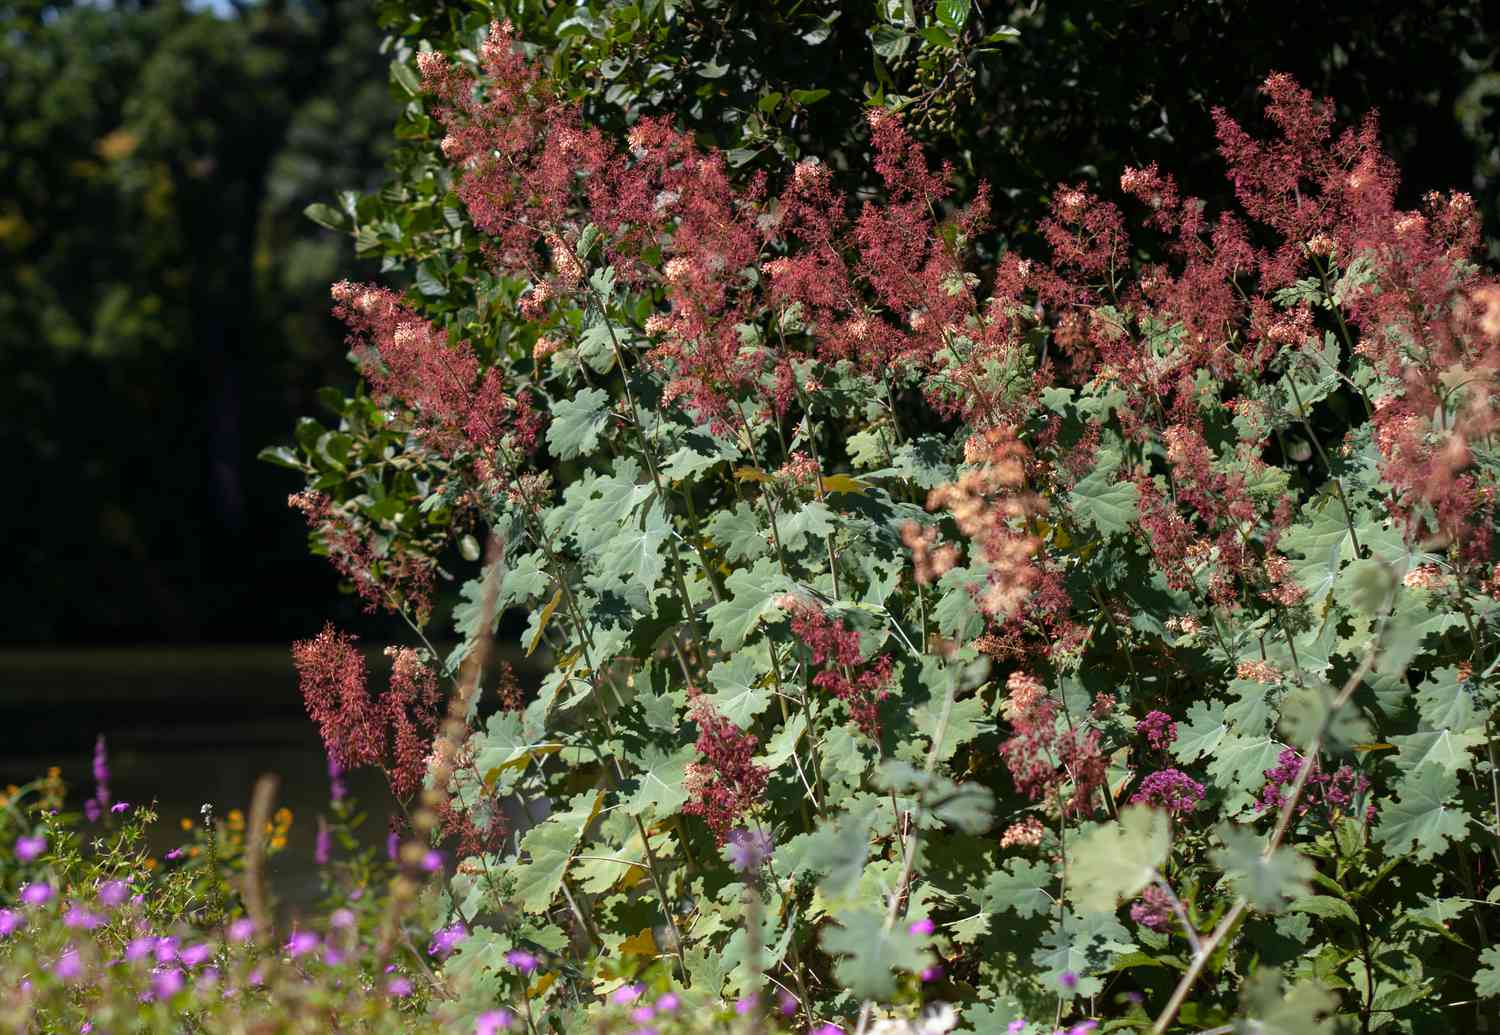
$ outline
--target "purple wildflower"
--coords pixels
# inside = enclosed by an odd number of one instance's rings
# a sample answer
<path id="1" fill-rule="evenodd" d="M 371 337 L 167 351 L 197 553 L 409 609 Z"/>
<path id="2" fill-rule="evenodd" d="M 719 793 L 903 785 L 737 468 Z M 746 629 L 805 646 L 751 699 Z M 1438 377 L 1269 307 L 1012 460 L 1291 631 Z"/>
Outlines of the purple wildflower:
<path id="1" fill-rule="evenodd" d="M 295 958 L 313 951 L 317 948 L 319 940 L 316 934 L 306 931 L 294 932 L 285 947 L 289 955 Z"/>
<path id="2" fill-rule="evenodd" d="M 429 954 L 439 959 L 446 959 L 463 939 L 467 938 L 469 933 L 461 921 L 436 931 L 429 945 Z"/>
<path id="3" fill-rule="evenodd" d="M 1025 1029 L 1028 1023 L 1024 1020 L 1018 1019 L 1010 1022 L 1007 1027 L 1008 1035 L 1017 1035 Z"/>
<path id="4" fill-rule="evenodd" d="M 99 902 L 106 907 L 112 909 L 121 905 L 128 895 L 128 886 L 124 880 L 110 880 L 101 885 L 98 891 Z"/>
<path id="5" fill-rule="evenodd" d="M 64 925 L 72 929 L 86 929 L 91 930 L 100 926 L 103 922 L 102 918 L 74 902 L 64 916 Z"/>
<path id="6" fill-rule="evenodd" d="M 110 792 L 109 788 L 110 774 L 105 737 L 101 733 L 97 738 L 92 763 L 92 771 L 97 786 L 93 800 L 97 811 L 101 811 L 110 806 Z"/>
<path id="7" fill-rule="evenodd" d="M 429 850 L 424 855 L 421 862 L 421 866 L 423 870 L 429 873 L 435 873 L 442 869 L 444 861 L 441 853 L 436 850 Z"/>
<path id="8" fill-rule="evenodd" d="M 1132 920 L 1154 931 L 1161 932 L 1167 930 L 1171 925 L 1174 915 L 1170 898 L 1164 889 L 1153 883 L 1143 891 L 1138 902 L 1132 904 L 1130 911 Z"/>
<path id="9" fill-rule="evenodd" d="M 131 962 L 136 962 L 151 953 L 157 943 L 154 937 L 138 937 L 131 940 L 127 945 L 125 952 L 125 959 Z"/>
<path id="10" fill-rule="evenodd" d="M 923 936 L 931 935 L 935 929 L 934 922 L 929 918 L 924 917 L 910 924 L 907 931 L 912 935 Z"/>
<path id="11" fill-rule="evenodd" d="M 189 967 L 195 967 L 207 961 L 213 954 L 213 948 L 206 943 L 198 943 L 182 950 L 179 957 L 182 963 Z"/>
<path id="12" fill-rule="evenodd" d="M 52 898 L 53 890 L 49 884 L 43 883 L 33 883 L 23 887 L 20 893 L 20 899 L 23 904 L 30 906 L 39 906 L 44 904 Z"/>
<path id="13" fill-rule="evenodd" d="M 757 873 L 771 855 L 773 846 L 769 835 L 762 831 L 753 831 L 741 828 L 731 832 L 726 849 L 731 867 L 737 872 L 746 875 Z"/>
<path id="14" fill-rule="evenodd" d="M 1059 978 L 1059 985 L 1064 989 L 1071 992 L 1077 988 L 1078 982 L 1078 975 L 1074 972 L 1070 970 L 1062 973 Z"/>
<path id="15" fill-rule="evenodd" d="M 735 1005 L 736 1013 L 743 1016 L 751 1013 L 758 1007 L 758 998 L 753 992 L 738 1000 Z"/>
<path id="16" fill-rule="evenodd" d="M 645 1023 L 653 1019 L 655 1015 L 654 1009 L 648 1005 L 643 1005 L 632 1010 L 629 1016 L 632 1021 L 636 1023 Z"/>
<path id="17" fill-rule="evenodd" d="M 1164 808 L 1175 815 L 1192 811 L 1202 799 L 1204 794 L 1203 786 L 1177 769 L 1171 768 L 1153 773 L 1147 776 L 1130 800 L 1132 804 L 1144 803 L 1152 806 Z"/>
<path id="18" fill-rule="evenodd" d="M 179 859 L 185 854 L 183 848 L 179 847 L 180 848 L 175 848 L 167 852 L 164 857 L 168 861 L 175 861 Z"/>
<path id="19" fill-rule="evenodd" d="M 943 970 L 941 966 L 936 965 L 926 968 L 921 971 L 919 976 L 921 981 L 925 983 L 930 983 L 939 980 L 943 975 Z"/>
<path id="20" fill-rule="evenodd" d="M 655 1006 L 658 1012 L 667 1013 L 674 1012 L 680 1005 L 680 998 L 674 993 L 668 992 L 656 1000 Z"/>
<path id="21" fill-rule="evenodd" d="M 354 927 L 357 922 L 356 916 L 352 910 L 345 908 L 339 908 L 330 915 L 329 926 L 335 929 L 349 929 Z"/>
<path id="22" fill-rule="evenodd" d="M 35 836 L 22 836 L 15 843 L 14 850 L 16 858 L 22 862 L 31 862 L 41 855 L 47 849 L 47 842 L 45 837 L 41 835 Z"/>
<path id="23" fill-rule="evenodd" d="M 51 968 L 54 975 L 61 980 L 70 983 L 80 978 L 83 970 L 81 958 L 77 949 L 70 946 L 58 959 Z"/>
<path id="24" fill-rule="evenodd" d="M 330 862 L 332 847 L 331 834 L 324 818 L 320 815 L 318 819 L 318 827 L 315 841 L 314 860 L 316 865 L 325 866 Z"/>
<path id="25" fill-rule="evenodd" d="M 475 1035 L 498 1035 L 500 1031 L 508 1030 L 511 1026 L 514 1014 L 507 1010 L 502 1009 L 489 1011 L 481 1014 L 476 1018 Z"/>
<path id="26" fill-rule="evenodd" d="M 239 943 L 248 942 L 253 936 L 255 927 L 254 922 L 247 918 L 241 918 L 232 922 L 228 927 L 227 933 L 230 940 Z"/>
<path id="27" fill-rule="evenodd" d="M 505 954 L 506 962 L 524 975 L 529 975 L 538 969 L 539 961 L 536 956 L 524 950 L 512 949 Z"/>
<path id="28" fill-rule="evenodd" d="M 784 1016 L 791 1016 L 795 1014 L 798 1008 L 798 1002 L 795 997 L 786 991 L 782 991 L 779 996 L 778 1004 L 780 1013 Z"/>
<path id="29" fill-rule="evenodd" d="M 386 988 L 388 993 L 392 996 L 398 998 L 403 998 L 411 995 L 413 988 L 412 982 L 407 978 L 403 976 L 399 976 L 390 980 L 387 984 Z"/>
<path id="30" fill-rule="evenodd" d="M 0 937 L 7 937 L 24 926 L 24 918 L 22 914 L 14 910 L 8 909 L 0 909 Z"/>
<path id="31" fill-rule="evenodd" d="M 1158 751 L 1166 751 L 1177 738 L 1177 724 L 1167 713 L 1157 710 L 1152 710 L 1137 725 L 1136 730 L 1145 737 L 1150 747 Z"/>
<path id="32" fill-rule="evenodd" d="M 638 999 L 642 993 L 641 985 L 627 984 L 615 990 L 610 997 L 611 1001 L 620 1005 L 626 1005 Z"/>
<path id="33" fill-rule="evenodd" d="M 112 805 L 110 811 L 115 814 L 122 813 L 128 810 L 131 806 L 129 802 L 120 801 Z"/>
<path id="34" fill-rule="evenodd" d="M 152 981 L 152 989 L 158 999 L 168 999 L 172 997 L 184 987 L 184 981 L 183 972 L 175 967 L 169 967 L 154 973 Z"/>
<path id="35" fill-rule="evenodd" d="M 343 780 L 343 770 L 334 757 L 330 754 L 327 761 L 327 768 L 330 785 L 330 801 L 335 804 L 344 800 L 347 795 L 347 788 Z"/>
<path id="36" fill-rule="evenodd" d="M 386 845 L 386 849 L 388 858 L 393 861 L 397 859 L 399 855 L 400 843 L 400 837 L 397 832 L 393 831 L 388 834 Z"/>

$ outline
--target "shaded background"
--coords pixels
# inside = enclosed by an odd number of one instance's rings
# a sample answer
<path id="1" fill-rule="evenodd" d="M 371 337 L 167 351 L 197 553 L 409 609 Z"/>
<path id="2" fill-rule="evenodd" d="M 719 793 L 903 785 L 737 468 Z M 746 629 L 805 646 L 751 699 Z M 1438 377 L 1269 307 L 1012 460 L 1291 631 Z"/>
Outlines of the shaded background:
<path id="1" fill-rule="evenodd" d="M 0 1 L 0 436 L 9 462 L 0 497 L 0 540 L 6 553 L 0 609 L 0 786 L 57 762 L 82 785 L 96 732 L 107 732 L 117 757 L 117 796 L 161 794 L 169 821 L 206 799 L 242 805 L 255 771 L 275 767 L 317 808 L 322 756 L 297 694 L 286 645 L 333 620 L 376 644 L 400 632 L 362 611 L 323 562 L 306 555 L 304 524 L 285 504 L 297 476 L 254 459 L 262 446 L 288 441 L 297 416 L 314 412 L 320 385 L 351 386 L 340 329 L 328 315 L 328 283 L 343 277 L 403 282 L 404 273 L 357 265 L 350 240 L 304 218 L 306 205 L 380 187 L 403 94 L 391 81 L 392 26 L 445 26 L 472 5 L 415 0 L 229 3 Z M 1054 182 L 1095 182 L 1112 196 L 1121 166 L 1157 160 L 1213 205 L 1226 190 L 1208 111 L 1215 103 L 1254 120 L 1257 85 L 1271 69 L 1290 72 L 1316 93 L 1336 98 L 1344 120 L 1377 107 L 1411 201 L 1430 188 L 1473 191 L 1491 229 L 1500 224 L 1499 3 L 1418 1 L 1279 5 L 1249 0 L 1050 2 L 976 5 L 989 28 L 1014 25 L 1020 38 L 975 67 L 971 93 L 938 135 L 964 178 L 987 177 L 996 189 L 997 239 L 1025 249 Z M 872 80 L 870 2 L 801 4 L 838 14 L 839 46 L 806 57 L 795 41 L 767 46 L 790 3 L 683 0 L 677 6 L 702 60 L 751 67 L 776 83 L 833 89 L 792 132 L 805 152 L 850 150 L 856 180 L 863 84 Z M 730 75 L 718 94 L 686 115 L 703 135 L 731 148 L 757 98 L 737 95 Z"/>

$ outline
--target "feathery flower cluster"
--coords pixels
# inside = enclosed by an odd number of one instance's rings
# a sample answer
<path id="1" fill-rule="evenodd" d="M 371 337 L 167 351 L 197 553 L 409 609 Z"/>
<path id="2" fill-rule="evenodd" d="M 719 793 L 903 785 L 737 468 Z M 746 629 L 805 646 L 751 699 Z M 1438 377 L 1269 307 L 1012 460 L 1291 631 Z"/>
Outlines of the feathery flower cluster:
<path id="1" fill-rule="evenodd" d="M 1002 835 L 1000 843 L 1002 848 L 1021 847 L 1039 847 L 1046 830 L 1035 816 L 1028 816 L 1023 819 L 1010 825 Z"/>
<path id="2" fill-rule="evenodd" d="M 792 631 L 801 643 L 810 650 L 812 665 L 823 667 L 812 679 L 813 684 L 825 690 L 845 705 L 851 717 L 864 735 L 877 742 L 881 734 L 877 708 L 887 695 L 893 664 L 890 654 L 883 654 L 867 662 L 860 651 L 860 633 L 847 627 L 842 620 L 832 618 L 817 607 L 789 593 L 777 603 L 789 614 Z"/>
<path id="3" fill-rule="evenodd" d="M 722 846 L 728 841 L 731 831 L 760 801 L 769 778 L 769 770 L 753 761 L 758 738 L 741 730 L 733 723 L 715 711 L 705 699 L 697 698 L 692 715 L 700 728 L 695 747 L 702 760 L 688 766 L 682 786 L 690 798 L 683 806 L 684 813 L 701 817 L 713 833 L 717 843 Z"/>
<path id="4" fill-rule="evenodd" d="M 435 562 L 431 556 L 411 547 L 400 537 L 391 539 L 383 553 L 378 554 L 371 541 L 375 533 L 362 518 L 348 506 L 338 506 L 325 494 L 309 489 L 288 497 L 288 505 L 302 512 L 314 536 L 336 570 L 349 581 L 364 602 L 367 613 L 383 608 L 395 612 L 408 605 L 416 613 L 420 625 L 430 613 Z"/>
<path id="5" fill-rule="evenodd" d="M 1033 800 L 1046 800 L 1054 806 L 1062 788 L 1071 782 L 1072 792 L 1062 804 L 1063 815 L 1086 815 L 1091 811 L 1107 776 L 1107 762 L 1101 748 L 1098 730 L 1083 726 L 1058 727 L 1059 705 L 1033 676 L 1014 671 L 1007 680 L 1008 697 L 1002 709 L 1014 732 L 1000 747 L 1017 789 Z"/>
<path id="6" fill-rule="evenodd" d="M 367 766 L 380 767 L 396 797 L 406 801 L 421 789 L 430 744 L 438 723 L 440 699 L 435 676 L 413 650 L 390 651 L 394 663 L 389 689 L 376 700 L 368 691 L 364 659 L 353 637 L 327 626 L 315 639 L 296 643 L 292 649 L 302 694 L 310 717 L 318 724 L 329 760 L 342 771 Z"/>

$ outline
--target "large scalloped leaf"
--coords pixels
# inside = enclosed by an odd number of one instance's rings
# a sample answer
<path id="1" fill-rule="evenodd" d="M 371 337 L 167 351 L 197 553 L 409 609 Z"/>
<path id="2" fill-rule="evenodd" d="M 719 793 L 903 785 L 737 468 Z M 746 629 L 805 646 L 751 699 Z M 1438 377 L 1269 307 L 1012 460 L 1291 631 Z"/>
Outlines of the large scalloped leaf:
<path id="1" fill-rule="evenodd" d="M 1419 862 L 1429 862 L 1453 840 L 1463 836 L 1468 826 L 1468 817 L 1461 807 L 1449 804 L 1459 788 L 1456 772 L 1430 762 L 1406 777 L 1398 787 L 1399 801 L 1383 803 L 1374 833 L 1376 842 L 1386 845 L 1391 853 L 1412 853 Z"/>
<path id="2" fill-rule="evenodd" d="M 581 796 L 578 807 L 550 815 L 522 837 L 520 848 L 526 859 L 511 865 L 508 870 L 514 881 L 515 902 L 525 911 L 538 912 L 546 909 L 557 894 L 582 832 L 596 814 L 603 797 L 603 791 Z"/>
<path id="3" fill-rule="evenodd" d="M 858 910 L 840 914 L 837 918 L 839 926 L 826 927 L 820 941 L 825 951 L 839 958 L 835 965 L 835 976 L 857 999 L 888 1000 L 898 987 L 893 970 L 920 972 L 931 963 L 932 957 L 923 937 L 911 933 L 904 924 L 896 924 L 886 930 L 884 917 L 868 910 Z"/>
<path id="4" fill-rule="evenodd" d="M 980 904 L 983 910 L 994 913 L 1010 910 L 1022 918 L 1041 915 L 1051 909 L 1056 901 L 1049 890 L 1057 880 L 1051 867 L 1026 859 L 1012 859 L 1003 867 L 992 872 L 981 891 Z"/>
<path id="5" fill-rule="evenodd" d="M 1139 491 L 1133 482 L 1116 479 L 1115 473 L 1121 462 L 1119 451 L 1112 449 L 1101 449 L 1094 469 L 1076 484 L 1069 498 L 1071 509 L 1076 517 L 1097 529 L 1102 535 L 1121 534 L 1129 531 L 1131 523 L 1137 519 L 1139 507 Z"/>
<path id="6" fill-rule="evenodd" d="M 1154 880 L 1157 870 L 1165 862 L 1170 845 L 1170 826 L 1167 812 L 1140 805 L 1133 805 L 1120 810 L 1118 821 L 1098 826 L 1070 848 L 1071 867 L 1069 895 L 1083 911 L 1113 910 L 1120 900 L 1133 897 Z"/>
<path id="7" fill-rule="evenodd" d="M 600 388 L 589 388 L 579 391 L 572 399 L 560 399 L 553 403 L 551 409 L 552 419 L 546 434 L 548 445 L 554 456 L 566 460 L 593 452 L 598 446 L 599 436 L 609 420 L 608 394 Z"/>
<path id="8" fill-rule="evenodd" d="M 748 729 L 754 720 L 769 704 L 773 693 L 763 684 L 770 670 L 769 649 L 762 643 L 758 642 L 750 648 L 742 648 L 726 660 L 718 662 L 709 670 L 708 679 L 715 692 L 703 698 L 728 720 L 743 729 Z"/>
<path id="9" fill-rule="evenodd" d="M 738 650 L 763 617 L 775 608 L 776 599 L 793 588 L 772 559 L 761 557 L 752 568 L 735 570 L 725 582 L 731 596 L 711 607 L 708 612 L 713 634 L 728 652 Z"/>

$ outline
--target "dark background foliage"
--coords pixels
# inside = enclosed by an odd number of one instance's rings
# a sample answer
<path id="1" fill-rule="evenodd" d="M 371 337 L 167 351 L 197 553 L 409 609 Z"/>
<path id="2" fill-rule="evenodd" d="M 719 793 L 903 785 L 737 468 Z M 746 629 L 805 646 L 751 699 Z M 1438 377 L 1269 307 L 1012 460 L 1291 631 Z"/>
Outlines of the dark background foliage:
<path id="1" fill-rule="evenodd" d="M 307 204 L 324 202 L 336 227 L 339 190 L 376 191 L 387 178 L 389 132 L 407 95 L 389 63 L 421 39 L 467 39 L 492 16 L 482 5 L 405 0 L 184 7 L 178 2 L 80 5 L 0 0 L 0 425 L 0 435 L 18 461 L 0 508 L 0 538 L 11 552 L 0 637 L 11 643 L 278 640 L 311 634 L 326 618 L 358 610 L 328 569 L 305 556 L 305 527 L 283 502 L 298 480 L 254 458 L 263 445 L 288 440 L 297 416 L 315 411 L 319 385 L 351 386 L 340 329 L 328 315 L 327 284 L 345 275 L 402 284 L 412 275 L 385 245 L 386 269 L 358 262 L 348 239 L 303 217 Z M 874 91 L 911 97 L 908 120 L 969 184 L 982 177 L 994 186 L 994 245 L 1025 248 L 1055 182 L 1096 182 L 1111 196 L 1122 165 L 1159 161 L 1215 207 L 1225 186 L 1208 113 L 1214 104 L 1251 117 L 1255 87 L 1270 70 L 1288 71 L 1316 93 L 1336 98 L 1344 120 L 1376 108 L 1410 195 L 1449 186 L 1474 192 L 1493 235 L 1500 198 L 1499 8 L 1482 0 L 1269 6 L 1251 1 L 979 3 L 959 33 L 943 29 L 952 1 L 589 3 L 576 8 L 531 1 L 495 5 L 537 42 L 569 41 L 571 87 L 589 99 L 592 118 L 618 125 L 643 113 L 668 113 L 772 176 L 805 150 L 827 156 L 850 184 L 865 183 L 863 102 Z M 397 151 L 394 190 L 412 177 Z"/>

